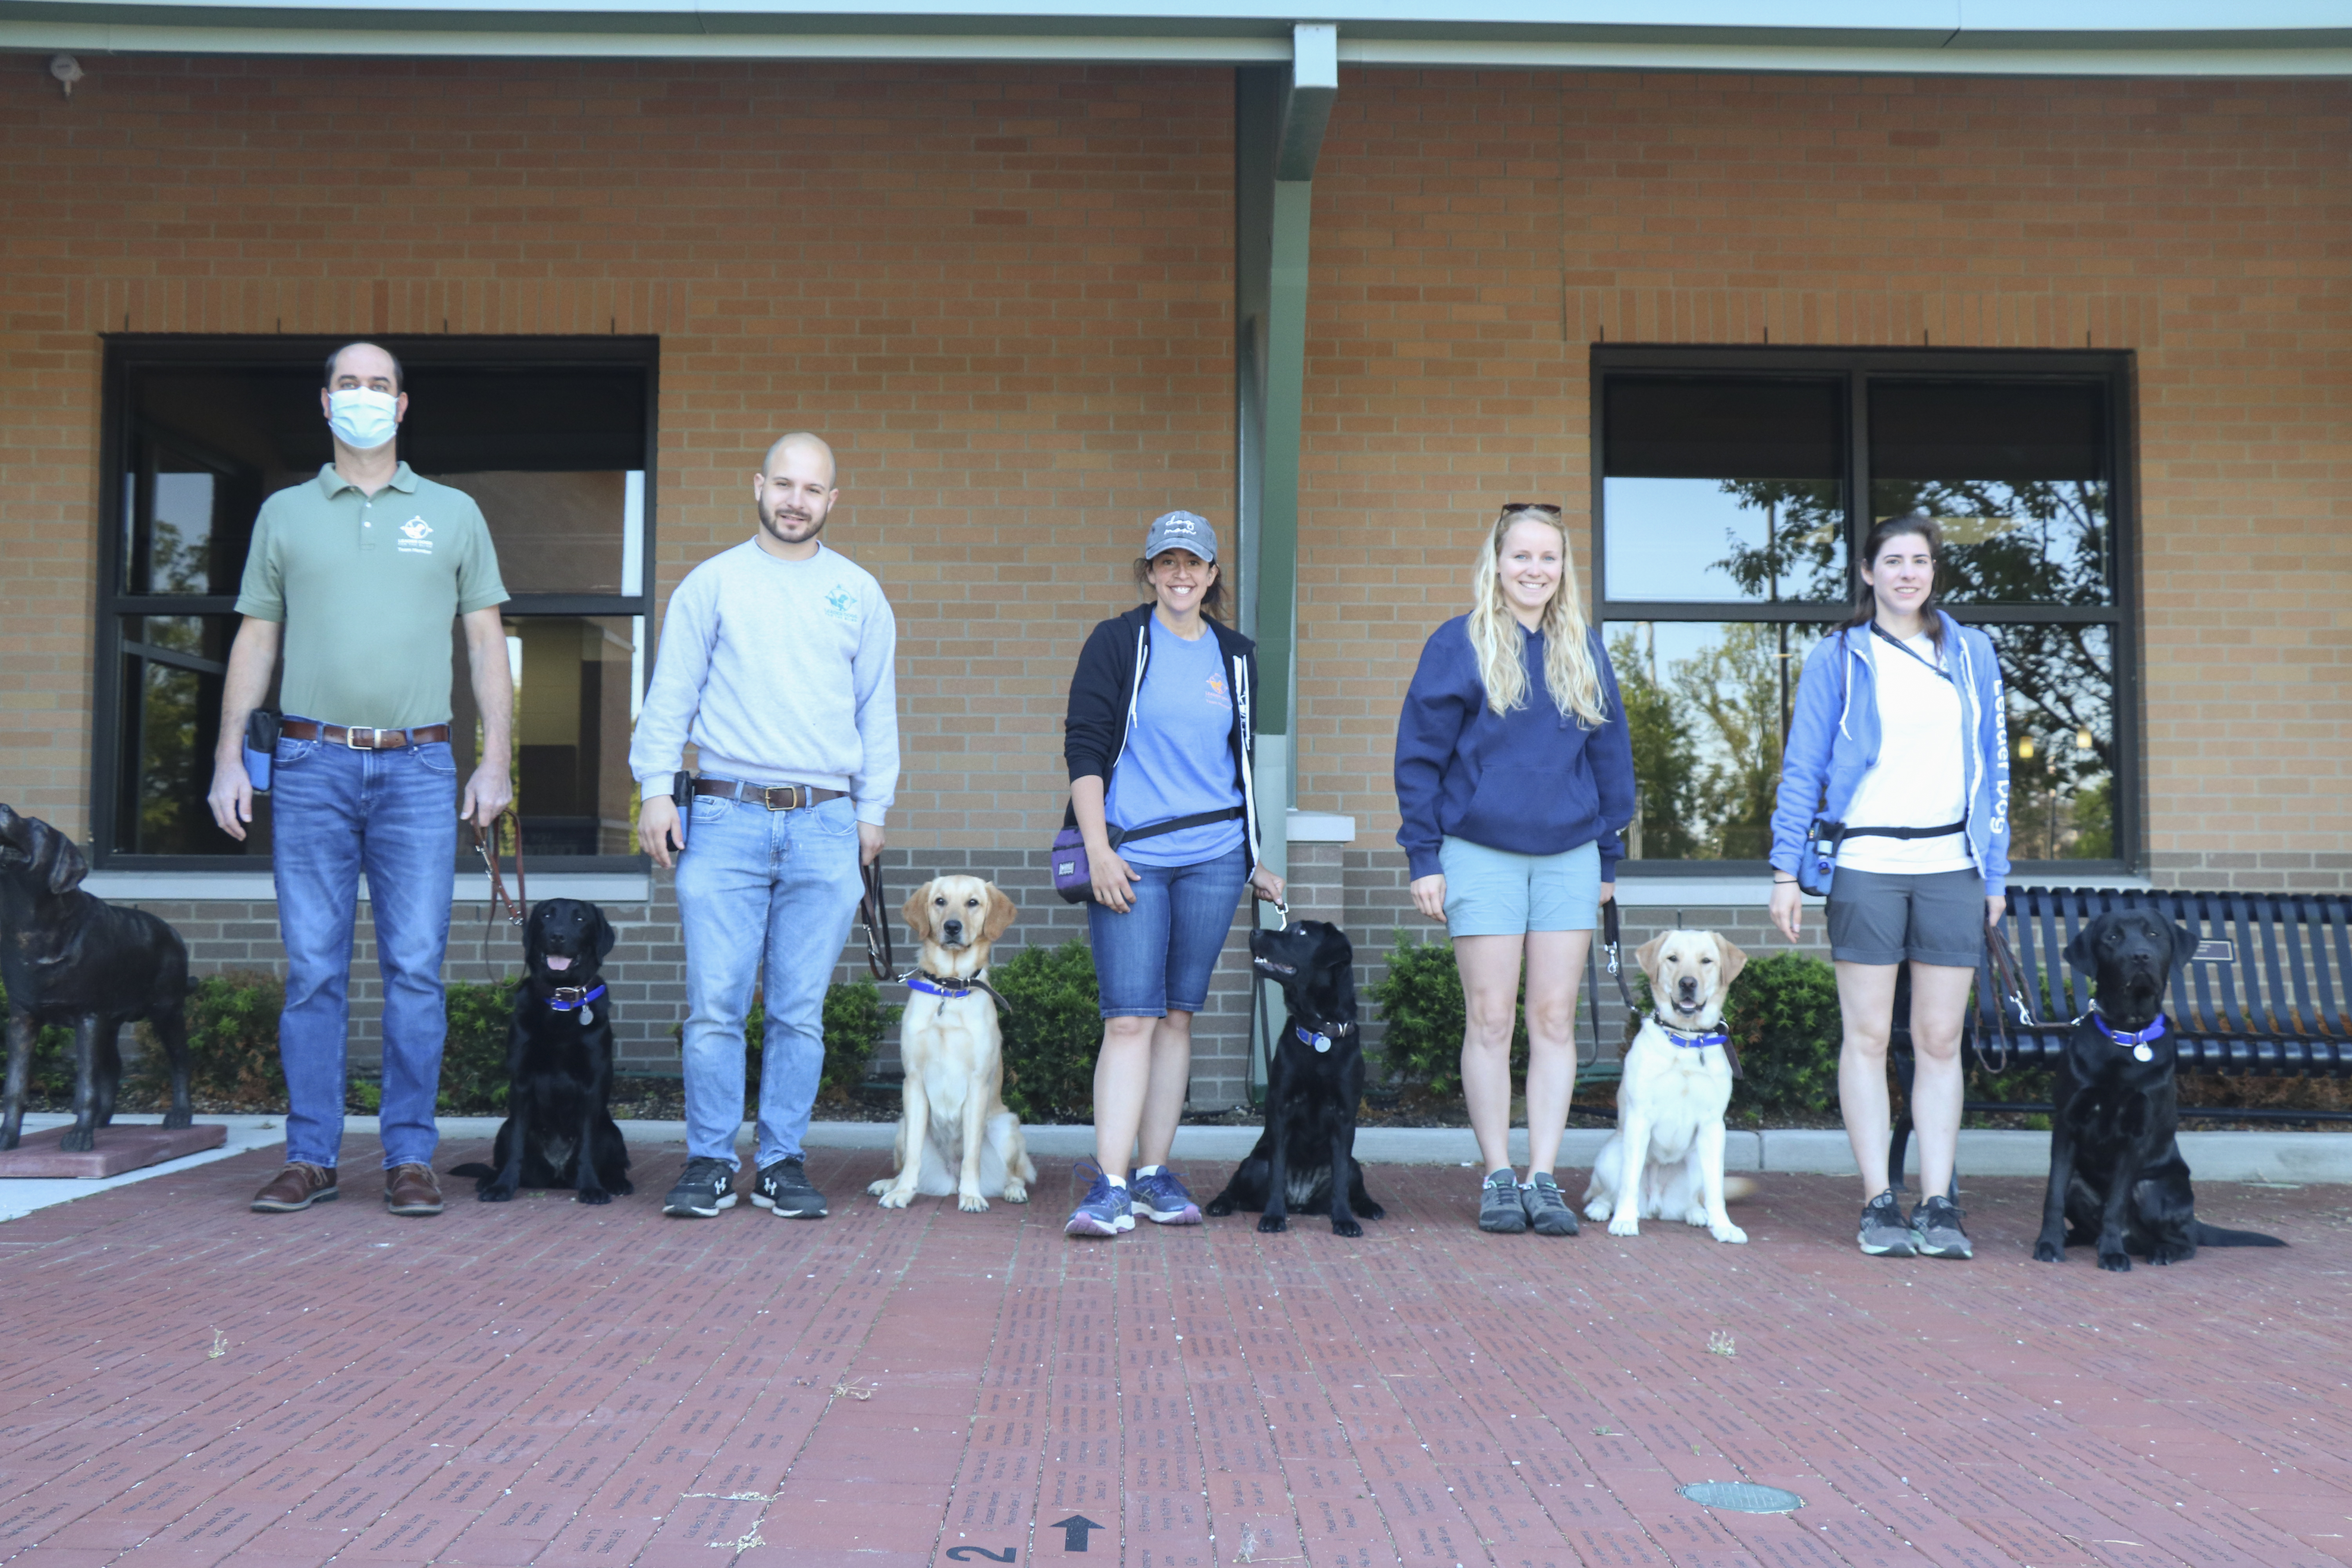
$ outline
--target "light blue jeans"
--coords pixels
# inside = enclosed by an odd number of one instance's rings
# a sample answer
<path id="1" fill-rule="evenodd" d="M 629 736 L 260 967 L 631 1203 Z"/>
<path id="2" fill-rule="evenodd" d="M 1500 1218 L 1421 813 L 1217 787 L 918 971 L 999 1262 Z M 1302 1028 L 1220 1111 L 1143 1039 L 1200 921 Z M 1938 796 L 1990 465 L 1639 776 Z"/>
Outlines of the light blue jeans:
<path id="1" fill-rule="evenodd" d="M 273 755 L 270 795 L 274 874 L 281 937 L 289 962 L 278 1043 L 289 1091 L 287 1159 L 331 1168 L 337 1164 L 344 1119 L 349 997 L 359 877 L 366 873 L 383 990 L 382 1137 L 384 1166 L 430 1163 L 438 1145 L 435 1114 L 446 1024 L 441 970 L 450 922 L 457 829 L 456 763 L 446 742 L 367 752 L 320 741 L 279 740 Z"/>
<path id="2" fill-rule="evenodd" d="M 763 1048 L 756 1163 L 762 1168 L 801 1152 L 824 1060 L 822 1004 L 862 893 L 855 810 L 846 796 L 794 811 L 771 811 L 760 803 L 696 795 L 675 882 L 686 951 L 688 1013 L 683 1034 L 683 1062 L 689 1156 L 735 1160 L 734 1139 L 742 1119 L 746 1055 L 744 1025 L 765 956 Z"/>

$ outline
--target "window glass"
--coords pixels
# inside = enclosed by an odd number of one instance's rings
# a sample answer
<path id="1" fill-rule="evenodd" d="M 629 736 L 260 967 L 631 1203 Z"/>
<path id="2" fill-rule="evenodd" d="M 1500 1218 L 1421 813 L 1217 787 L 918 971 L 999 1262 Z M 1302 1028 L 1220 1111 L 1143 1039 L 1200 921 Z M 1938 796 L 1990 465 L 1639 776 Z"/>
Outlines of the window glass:
<path id="1" fill-rule="evenodd" d="M 514 764 L 527 844 L 535 854 L 632 855 L 633 788 L 625 766 L 631 719 L 641 682 L 652 376 L 650 344 L 624 350 L 636 358 L 580 356 L 572 363 L 512 342 L 387 342 L 404 362 L 410 408 L 400 432 L 400 454 L 416 472 L 471 494 L 488 521 L 508 591 L 509 661 L 520 695 Z M 255 829 L 242 845 L 216 829 L 205 803 L 220 714 L 222 672 L 237 618 L 226 611 L 240 585 L 257 511 L 270 493 L 313 479 L 333 451 L 319 403 L 324 342 L 273 339 L 225 342 L 216 355 L 123 342 L 112 351 L 119 402 L 109 410 L 121 451 L 114 566 L 100 607 L 116 668 L 100 721 L 113 737 L 110 856 L 234 857 L 268 853 L 267 798 L 257 801 Z M 462 634 L 456 625 L 456 746 L 470 772 L 479 742 Z"/>
<path id="2" fill-rule="evenodd" d="M 2106 625 L 2000 624 L 1984 626 L 1999 651 L 2004 682 L 2011 759 L 2011 859 L 2016 860 L 2108 859 L 2116 857 L 2115 752 L 2113 634 Z"/>
<path id="3" fill-rule="evenodd" d="M 1948 548 L 1940 591 L 1950 603 L 2102 605 L 2115 601 L 2105 388 L 2097 384 L 1982 382 L 1949 384 L 1874 382 L 1870 396 L 1871 512 L 1874 521 L 1921 510 L 1939 520 Z"/>
<path id="4" fill-rule="evenodd" d="M 1604 592 L 1610 599 L 1662 602 L 1812 602 L 1839 599 L 1844 593 L 1845 527 L 1843 388 L 1836 382 L 1748 378 L 1622 378 L 1610 381 L 1605 396 L 1603 473 Z"/>
<path id="5" fill-rule="evenodd" d="M 1603 634 L 1626 710 L 1638 787 L 1637 813 L 1626 844 L 1628 858 L 1660 860 L 1763 859 L 1769 854 L 1769 819 L 1776 798 L 1782 750 L 1802 660 L 1827 627 L 1811 622 L 1610 622 Z"/>

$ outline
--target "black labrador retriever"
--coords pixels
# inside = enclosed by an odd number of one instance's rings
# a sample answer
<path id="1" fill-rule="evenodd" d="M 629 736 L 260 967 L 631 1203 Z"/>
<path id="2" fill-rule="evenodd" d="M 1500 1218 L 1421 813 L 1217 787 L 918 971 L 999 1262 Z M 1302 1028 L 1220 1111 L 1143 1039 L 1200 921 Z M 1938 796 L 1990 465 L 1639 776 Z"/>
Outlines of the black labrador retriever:
<path id="1" fill-rule="evenodd" d="M 2083 928 L 2064 952 L 2067 963 L 2093 978 L 2093 1010 L 2076 1025 L 2055 1072 L 2049 1184 L 2034 1258 L 2059 1263 L 2068 1244 L 2094 1243 L 2100 1269 L 2127 1272 L 2135 1250 L 2158 1266 L 2188 1260 L 2200 1246 L 2284 1246 L 2277 1237 L 2218 1228 L 2196 1220 L 2189 1170 L 2179 1149 L 2175 1046 L 2162 1007 L 2170 979 L 2194 952 L 2195 941 L 2185 929 L 2146 909 L 2104 912 Z"/>
<path id="2" fill-rule="evenodd" d="M 496 1133 L 492 1164 L 468 1163 L 452 1168 L 450 1175 L 478 1177 L 478 1197 L 484 1202 L 509 1202 L 519 1188 L 572 1189 L 578 1203 L 602 1205 L 632 1192 L 625 1138 L 608 1112 L 614 1056 L 610 1005 L 599 966 L 614 943 L 614 933 L 600 907 L 583 900 L 551 898 L 535 906 L 524 927 L 526 977 L 518 990 L 509 1037 L 508 1116 Z"/>
<path id="3" fill-rule="evenodd" d="M 1263 1136 L 1205 1213 L 1222 1217 L 1241 1209 L 1261 1212 L 1260 1232 L 1283 1232 L 1288 1214 L 1329 1215 L 1334 1234 L 1352 1237 L 1363 1234 L 1358 1219 L 1382 1219 L 1385 1210 L 1369 1195 L 1352 1148 L 1364 1078 L 1352 969 L 1352 946 L 1339 927 L 1321 921 L 1293 922 L 1279 931 L 1261 928 L 1251 931 L 1252 965 L 1257 973 L 1281 983 L 1288 1012 L 1269 1072 Z"/>
<path id="4" fill-rule="evenodd" d="M 173 1100 L 162 1125 L 184 1129 L 193 1122 L 184 1008 L 189 987 L 186 948 L 173 928 L 151 913 L 110 905 L 80 889 L 88 866 L 68 836 L 0 804 L 0 977 L 6 984 L 8 1059 L 0 1126 L 0 1151 L 18 1146 L 33 1046 L 41 1026 L 66 1026 L 75 1029 L 75 1121 L 59 1140 L 65 1152 L 89 1152 L 96 1147 L 95 1129 L 110 1124 L 121 1079 L 119 1031 L 124 1023 L 144 1018 L 170 1059 Z"/>

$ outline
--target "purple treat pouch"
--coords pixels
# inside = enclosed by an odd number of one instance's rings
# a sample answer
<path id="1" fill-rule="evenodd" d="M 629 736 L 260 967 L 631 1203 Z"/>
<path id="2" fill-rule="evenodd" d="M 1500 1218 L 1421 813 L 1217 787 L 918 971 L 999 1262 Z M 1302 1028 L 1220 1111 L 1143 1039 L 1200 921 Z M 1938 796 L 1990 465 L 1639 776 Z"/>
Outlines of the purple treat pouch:
<path id="1" fill-rule="evenodd" d="M 1055 891 L 1065 902 L 1084 903 L 1092 900 L 1091 872 L 1087 854 L 1080 830 L 1068 826 L 1058 833 L 1050 848 L 1050 865 Z"/>

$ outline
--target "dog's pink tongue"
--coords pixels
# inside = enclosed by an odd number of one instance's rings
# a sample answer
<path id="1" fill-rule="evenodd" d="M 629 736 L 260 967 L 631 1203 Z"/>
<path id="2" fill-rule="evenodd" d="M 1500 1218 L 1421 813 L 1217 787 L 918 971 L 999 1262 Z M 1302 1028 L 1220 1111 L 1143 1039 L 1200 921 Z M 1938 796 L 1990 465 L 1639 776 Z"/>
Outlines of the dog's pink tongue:
<path id="1" fill-rule="evenodd" d="M 570 957 L 552 953 L 546 955 L 545 962 L 549 969 L 559 972 L 568 970 L 572 962 Z"/>

